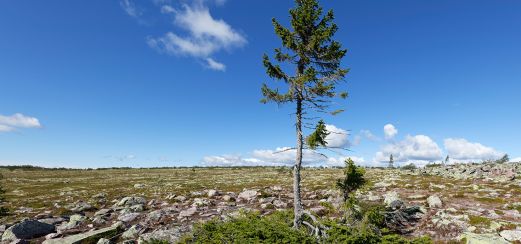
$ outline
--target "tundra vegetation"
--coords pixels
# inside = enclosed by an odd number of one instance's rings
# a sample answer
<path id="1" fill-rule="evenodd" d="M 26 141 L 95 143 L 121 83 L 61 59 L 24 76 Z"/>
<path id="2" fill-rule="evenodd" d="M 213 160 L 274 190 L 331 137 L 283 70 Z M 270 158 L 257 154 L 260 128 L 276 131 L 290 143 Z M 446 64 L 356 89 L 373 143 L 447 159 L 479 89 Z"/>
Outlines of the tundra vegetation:
<path id="1" fill-rule="evenodd" d="M 29 219 L 51 223 L 55 228 L 48 238 L 52 240 L 88 233 L 91 229 L 102 230 L 116 224 L 120 226 L 117 233 L 109 232 L 105 238 L 115 243 L 125 240 L 138 240 L 160 243 L 182 242 L 186 243 L 221 242 L 232 242 L 230 238 L 247 242 L 270 242 L 275 238 L 289 242 L 408 243 L 444 242 L 483 239 L 493 243 L 505 243 L 513 238 L 511 233 L 521 233 L 521 190 L 518 170 L 520 163 L 461 164 L 410 169 L 360 168 L 348 162 L 345 168 L 302 168 L 302 202 L 318 221 L 313 225 L 321 227 L 319 237 L 304 224 L 299 228 L 293 228 L 292 193 L 292 180 L 286 167 L 166 168 L 74 170 L 19 167 L 0 168 L 0 173 L 4 174 L 5 204 L 10 210 L 8 215 L 1 218 L 0 229 L 8 229 Z M 344 189 L 339 184 L 350 186 L 350 196 L 345 202 Z M 345 180 L 358 182 L 362 179 L 366 184 L 344 184 Z M 43 235 L 28 240 L 39 242 L 45 240 Z M 313 221 L 307 217 L 302 221 Z"/>

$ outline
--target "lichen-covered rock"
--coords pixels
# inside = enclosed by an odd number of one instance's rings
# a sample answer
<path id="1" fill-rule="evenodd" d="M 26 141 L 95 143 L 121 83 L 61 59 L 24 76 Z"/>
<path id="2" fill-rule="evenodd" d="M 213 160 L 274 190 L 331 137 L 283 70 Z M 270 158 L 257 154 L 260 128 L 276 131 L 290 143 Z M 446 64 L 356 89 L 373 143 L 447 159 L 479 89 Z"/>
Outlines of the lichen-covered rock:
<path id="1" fill-rule="evenodd" d="M 132 197 L 125 197 L 119 201 L 116 205 L 120 207 L 130 207 L 136 205 L 145 205 L 146 203 L 146 199 L 142 197 L 130 196 Z"/>
<path id="2" fill-rule="evenodd" d="M 466 240 L 466 244 L 508 244 L 509 242 L 504 239 L 496 234 L 479 234 L 468 232 L 466 232 L 461 235 L 460 234 L 460 239 L 464 239 Z"/>
<path id="3" fill-rule="evenodd" d="M 390 191 L 392 192 L 387 192 L 384 196 L 384 203 L 387 207 L 388 206 L 393 202 L 397 200 L 402 200 L 399 197 L 398 193 L 395 191 Z"/>
<path id="4" fill-rule="evenodd" d="M 432 195 L 427 198 L 427 203 L 430 209 L 431 208 L 440 208 L 442 207 L 442 203 L 441 199 L 437 196 L 436 195 Z"/>
<path id="5" fill-rule="evenodd" d="M 193 207 L 189 208 L 180 212 L 179 217 L 181 218 L 186 217 L 190 217 L 194 215 L 197 211 L 197 207 Z"/>
<path id="6" fill-rule="evenodd" d="M 254 190 L 246 190 L 242 192 L 238 195 L 239 200 L 240 199 L 244 199 L 243 200 L 249 201 L 257 197 L 258 192 Z"/>
<path id="7" fill-rule="evenodd" d="M 512 242 L 517 241 L 521 241 L 521 230 L 504 230 L 500 232 L 500 236 L 504 238 L 508 241 Z"/>
<path id="8" fill-rule="evenodd" d="M 190 230 L 182 230 L 181 227 L 173 227 L 175 228 L 163 229 L 159 229 L 152 232 L 143 234 L 139 237 L 138 242 L 138 243 L 142 244 L 143 243 L 147 243 L 153 241 L 163 241 L 169 243 L 177 243 L 181 237 L 183 233 L 185 233 L 189 231 Z"/>

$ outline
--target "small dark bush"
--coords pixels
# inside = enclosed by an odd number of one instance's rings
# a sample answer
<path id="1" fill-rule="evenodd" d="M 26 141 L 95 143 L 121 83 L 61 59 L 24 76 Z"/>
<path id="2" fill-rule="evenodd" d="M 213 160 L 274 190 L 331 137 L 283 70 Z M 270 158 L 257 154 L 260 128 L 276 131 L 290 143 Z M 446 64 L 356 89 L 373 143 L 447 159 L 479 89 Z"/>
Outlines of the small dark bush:
<path id="1" fill-rule="evenodd" d="M 406 170 L 413 170 L 417 169 L 417 166 L 415 164 L 411 163 L 406 165 L 405 165 L 401 167 L 401 169 Z"/>

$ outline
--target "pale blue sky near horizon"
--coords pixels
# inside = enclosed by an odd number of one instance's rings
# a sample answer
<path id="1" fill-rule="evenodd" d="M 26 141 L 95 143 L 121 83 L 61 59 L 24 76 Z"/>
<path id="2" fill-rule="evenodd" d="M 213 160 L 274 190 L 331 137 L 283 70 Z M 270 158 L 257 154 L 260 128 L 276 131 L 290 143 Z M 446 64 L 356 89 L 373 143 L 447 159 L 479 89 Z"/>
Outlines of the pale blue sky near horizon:
<path id="1" fill-rule="evenodd" d="M 20 1 L 0 1 L 0 164 L 35 164 L 44 166 L 87 167 L 129 166 L 134 167 L 204 165 L 249 165 L 279 163 L 289 164 L 291 155 L 273 154 L 278 148 L 294 146 L 295 140 L 291 105 L 260 104 L 262 82 L 274 83 L 266 75 L 262 65 L 262 55 L 281 45 L 271 26 L 272 16 L 286 24 L 293 1 L 182 0 L 60 1 Z M 349 50 L 342 64 L 351 69 L 345 84 L 351 96 L 341 105 L 347 111 L 337 116 L 324 118 L 326 123 L 350 132 L 348 138 L 333 138 L 350 147 L 350 152 L 339 155 L 330 153 L 330 159 L 309 158 L 313 164 L 337 164 L 341 157 L 354 156 L 360 164 L 381 165 L 391 152 L 403 163 L 413 162 L 421 164 L 442 160 L 448 154 L 456 161 L 492 159 L 508 152 L 512 159 L 521 157 L 521 111 L 521 27 L 521 2 L 512 0 L 498 1 L 418 1 L 414 0 L 378 1 L 323 1 L 324 9 L 334 9 L 339 30 L 335 38 Z"/>

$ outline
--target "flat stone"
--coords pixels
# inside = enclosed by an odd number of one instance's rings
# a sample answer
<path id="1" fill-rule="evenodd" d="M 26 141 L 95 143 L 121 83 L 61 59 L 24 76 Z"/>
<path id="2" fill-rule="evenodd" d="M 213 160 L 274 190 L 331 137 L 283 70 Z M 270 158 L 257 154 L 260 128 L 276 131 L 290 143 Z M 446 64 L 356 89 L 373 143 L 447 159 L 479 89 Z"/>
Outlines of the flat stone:
<path id="1" fill-rule="evenodd" d="M 252 199 L 256 198 L 256 197 L 258 193 L 257 191 L 253 190 L 248 190 L 241 192 L 238 196 L 239 199 L 243 199 L 248 201 Z"/>
<path id="2" fill-rule="evenodd" d="M 500 236 L 504 238 L 509 241 L 513 242 L 514 241 L 521 241 L 521 230 L 504 230 L 500 232 Z"/>
<path id="3" fill-rule="evenodd" d="M 128 207 L 141 204 L 141 205 L 145 205 L 146 203 L 146 199 L 142 197 L 130 196 L 132 197 L 125 197 L 118 202 L 117 205 L 117 206 L 121 207 L 124 206 Z"/>
<path id="4" fill-rule="evenodd" d="M 93 239 L 107 237 L 107 235 L 117 234 L 117 228 L 115 227 L 108 227 L 106 228 L 87 232 L 75 235 L 69 236 L 64 238 L 52 239 L 44 241 L 43 244 L 78 244 L 83 243 L 85 240 L 90 239 L 88 240 Z"/>
<path id="5" fill-rule="evenodd" d="M 134 220 L 142 214 L 139 213 L 125 213 L 127 214 L 123 214 L 118 217 L 118 220 L 127 223 L 125 222 L 130 222 Z"/>
<path id="6" fill-rule="evenodd" d="M 477 234 L 469 232 L 466 232 L 461 235 L 460 236 L 460 240 L 461 239 L 465 238 L 467 244 L 492 244 L 490 243 L 497 244 L 508 244 L 509 242 L 504 239 L 500 236 L 495 234 Z"/>
<path id="7" fill-rule="evenodd" d="M 180 212 L 179 217 L 181 218 L 186 217 L 190 217 L 194 215 L 197 211 L 197 207 L 193 207 L 189 208 Z"/>

